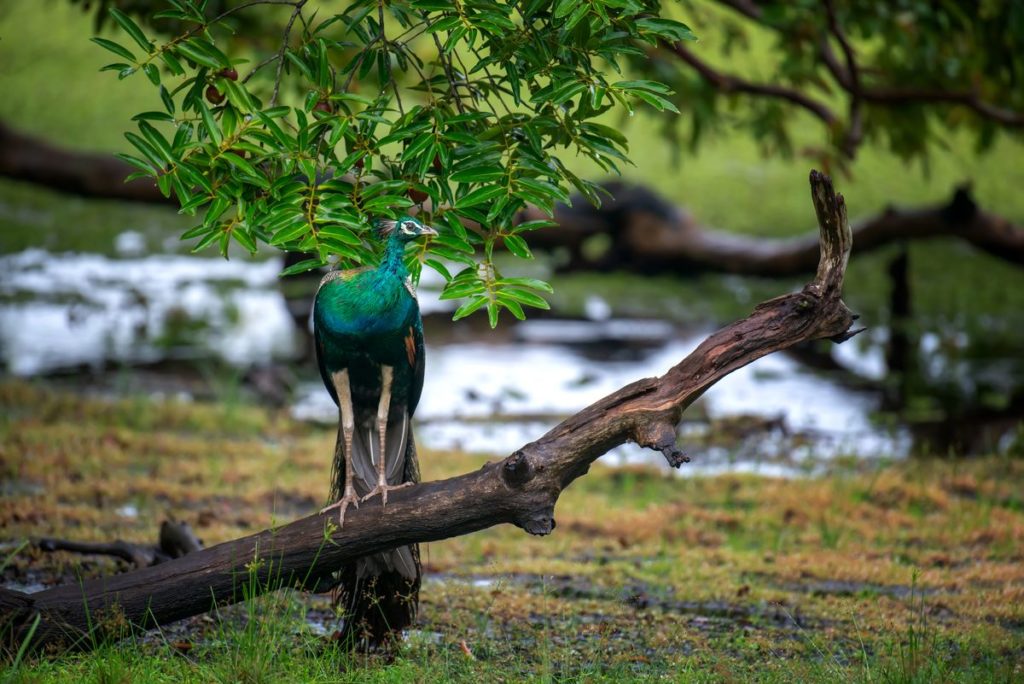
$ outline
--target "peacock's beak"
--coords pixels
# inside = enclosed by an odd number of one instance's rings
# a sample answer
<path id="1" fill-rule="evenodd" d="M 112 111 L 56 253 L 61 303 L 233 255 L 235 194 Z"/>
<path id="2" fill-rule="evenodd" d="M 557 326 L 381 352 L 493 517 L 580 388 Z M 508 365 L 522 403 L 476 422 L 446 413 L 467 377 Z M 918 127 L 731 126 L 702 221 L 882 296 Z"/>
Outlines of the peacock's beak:
<path id="1" fill-rule="evenodd" d="M 438 231 L 432 227 L 426 225 L 422 225 L 417 233 L 422 236 L 438 236 Z"/>

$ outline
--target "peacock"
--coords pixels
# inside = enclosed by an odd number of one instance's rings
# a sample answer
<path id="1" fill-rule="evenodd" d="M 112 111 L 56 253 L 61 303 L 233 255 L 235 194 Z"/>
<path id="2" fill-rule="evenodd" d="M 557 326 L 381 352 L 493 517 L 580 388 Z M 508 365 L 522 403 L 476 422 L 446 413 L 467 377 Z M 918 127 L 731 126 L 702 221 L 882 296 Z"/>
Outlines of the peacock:
<path id="1" fill-rule="evenodd" d="M 315 346 L 321 376 L 341 415 L 333 465 L 331 503 L 322 512 L 338 509 L 339 521 L 343 526 L 347 509 L 378 495 L 384 508 L 389 492 L 419 481 L 418 463 L 410 422 L 420 397 L 424 379 L 424 347 L 422 323 L 415 292 L 404 263 L 405 245 L 420 236 L 438 235 L 434 229 L 407 215 L 396 220 L 377 222 L 379 234 L 386 244 L 380 266 L 332 271 L 321 280 L 313 308 Z M 341 636 L 342 642 L 365 649 L 384 647 L 415 619 L 420 581 L 419 547 L 410 545 L 360 559 L 340 569 L 335 598 L 344 605 L 346 617 Z"/>

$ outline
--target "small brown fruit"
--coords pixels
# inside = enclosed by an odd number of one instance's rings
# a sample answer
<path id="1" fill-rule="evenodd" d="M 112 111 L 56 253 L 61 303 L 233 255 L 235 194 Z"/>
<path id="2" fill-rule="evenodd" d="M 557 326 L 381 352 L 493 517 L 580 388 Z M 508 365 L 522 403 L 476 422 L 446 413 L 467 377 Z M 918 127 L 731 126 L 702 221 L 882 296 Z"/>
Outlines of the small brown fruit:
<path id="1" fill-rule="evenodd" d="M 434 159 L 432 163 L 432 166 L 435 172 L 440 173 L 442 170 L 443 166 L 439 155 L 435 155 Z"/>
<path id="2" fill-rule="evenodd" d="M 413 201 L 418 204 L 422 203 L 428 199 L 429 195 L 425 192 L 414 188 L 410 188 L 407 192 L 407 196 Z"/>
<path id="3" fill-rule="evenodd" d="M 333 109 L 329 102 L 324 101 L 320 101 L 313 107 L 314 111 L 318 111 L 327 114 L 333 114 Z"/>
<path id="4" fill-rule="evenodd" d="M 224 97 L 216 87 L 212 85 L 209 85 L 205 92 L 206 99 L 211 103 L 217 105 L 224 101 Z"/>
<path id="5" fill-rule="evenodd" d="M 232 68 L 228 68 L 220 71 L 218 75 L 222 77 L 232 81 L 237 81 L 238 77 L 238 73 L 236 69 Z"/>

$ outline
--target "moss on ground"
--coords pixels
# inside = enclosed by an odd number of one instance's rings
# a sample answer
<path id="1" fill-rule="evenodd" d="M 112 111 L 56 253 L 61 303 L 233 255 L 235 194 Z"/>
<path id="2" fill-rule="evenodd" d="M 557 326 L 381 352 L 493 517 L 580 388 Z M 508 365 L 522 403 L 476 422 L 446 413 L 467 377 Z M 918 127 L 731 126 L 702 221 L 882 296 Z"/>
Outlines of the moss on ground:
<path id="1" fill-rule="evenodd" d="M 921 460 L 880 467 L 837 465 L 825 478 L 786 480 L 751 476 L 677 477 L 653 468 L 612 469 L 599 466 L 564 493 L 557 510 L 558 528 L 551 538 L 531 539 L 515 528 L 502 527 L 426 546 L 421 613 L 416 628 L 393 660 L 345 656 L 330 639 L 336 619 L 325 597 L 286 592 L 195 618 L 82 655 L 25 662 L 4 676 L 13 681 L 330 681 L 519 680 L 826 681 L 847 678 L 875 681 L 1010 681 L 1024 676 L 1024 461 L 989 458 L 969 461 Z M 186 520 L 209 545 L 307 514 L 324 500 L 334 433 L 294 422 L 283 414 L 245 405 L 230 407 L 149 399 L 96 400 L 36 384 L 4 380 L 0 385 L 0 525 L 7 559 L 3 581 L 42 585 L 125 570 L 110 560 L 17 549 L 23 540 L 52 534 L 82 540 L 152 541 L 163 518 Z M 456 453 L 425 452 L 421 456 L 425 478 L 443 478 L 478 467 L 482 459 Z"/>

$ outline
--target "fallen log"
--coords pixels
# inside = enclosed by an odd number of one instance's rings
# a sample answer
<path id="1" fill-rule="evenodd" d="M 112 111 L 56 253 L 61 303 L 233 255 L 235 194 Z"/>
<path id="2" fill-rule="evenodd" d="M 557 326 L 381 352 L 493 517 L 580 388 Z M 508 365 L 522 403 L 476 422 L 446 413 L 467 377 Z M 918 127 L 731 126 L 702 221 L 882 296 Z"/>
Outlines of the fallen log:
<path id="1" fill-rule="evenodd" d="M 161 524 L 156 545 L 141 545 L 128 542 L 119 539 L 112 542 L 82 542 L 71 540 L 51 538 L 43 538 L 36 541 L 35 546 L 45 552 L 65 551 L 72 553 L 95 555 L 105 555 L 121 559 L 140 568 L 158 564 L 201 550 L 203 546 L 189 525 L 183 522 L 174 522 L 165 520 Z"/>
<path id="2" fill-rule="evenodd" d="M 334 514 L 316 515 L 132 572 L 29 594 L 0 590 L 0 607 L 7 649 L 14 651 L 30 636 L 29 649 L 53 652 L 92 648 L 106 639 L 126 635 L 125 628 L 146 629 L 284 587 L 316 590 L 334 569 L 361 556 L 400 546 L 449 538 L 503 523 L 513 523 L 533 535 L 547 535 L 555 529 L 554 507 L 561 492 L 610 449 L 628 441 L 661 452 L 673 468 L 689 460 L 677 447 L 676 427 L 685 409 L 721 378 L 763 356 L 808 340 L 827 338 L 840 343 L 860 331 L 849 329 L 855 319 L 841 299 L 842 284 L 852 242 L 843 196 L 835 194 L 827 175 L 811 172 L 812 198 L 820 227 L 821 255 L 815 278 L 800 291 L 760 303 L 749 316 L 718 331 L 663 376 L 638 380 L 588 407 L 503 460 L 455 478 L 418 485 L 392 493 L 385 510 L 372 503 L 350 511 L 339 530 Z"/>
<path id="3" fill-rule="evenodd" d="M 528 238 L 534 248 L 568 248 L 572 257 L 564 270 L 623 269 L 646 274 L 665 272 L 684 274 L 712 271 L 764 277 L 790 277 L 812 272 L 819 260 L 818 236 L 812 234 L 786 239 L 775 239 L 746 236 L 702 226 L 688 212 L 674 206 L 645 188 L 618 183 L 607 185 L 613 197 L 597 209 L 581 198 L 570 207 L 559 206 L 556 213 L 559 229 L 533 232 Z M 892 244 L 946 237 L 957 238 L 1010 263 L 1024 265 L 1024 228 L 978 206 L 966 185 L 956 189 L 949 202 L 913 209 L 888 208 L 879 215 L 857 222 L 852 229 L 853 239 L 857 256 Z M 610 236 L 610 246 L 597 258 L 588 258 L 581 247 L 587 239 L 599 234 Z M 522 212 L 521 221 L 547 218 L 534 209 Z"/>
<path id="4" fill-rule="evenodd" d="M 137 169 L 111 154 L 78 151 L 55 146 L 39 138 L 18 132 L 0 121 L 0 176 L 32 183 L 70 194 L 99 199 L 122 200 L 178 206 L 176 199 L 164 197 L 152 179 L 137 179 L 126 183 L 125 179 Z"/>
<path id="5" fill-rule="evenodd" d="M 818 237 L 814 234 L 788 239 L 767 239 L 740 235 L 700 225 L 693 216 L 645 188 L 615 182 L 604 184 L 612 196 L 598 209 L 579 196 L 571 207 L 559 205 L 554 213 L 559 229 L 533 232 L 528 236 L 531 246 L 542 249 L 567 248 L 572 256 L 566 270 L 621 268 L 647 274 L 658 272 L 688 273 L 711 271 L 770 277 L 797 276 L 812 272 L 818 262 Z M 123 180 L 136 169 L 112 155 L 68 150 L 16 131 L 0 122 L 0 176 L 37 184 L 59 191 L 91 198 L 134 201 L 178 206 L 175 199 L 164 197 L 151 179 Z M 877 216 L 859 222 L 853 230 L 858 255 L 894 243 L 940 237 L 958 238 L 1011 263 L 1024 264 L 1024 228 L 977 205 L 966 185 L 956 189 L 949 202 L 921 208 L 905 209 L 890 208 Z M 602 233 L 612 237 L 612 247 L 598 259 L 586 258 L 582 245 L 588 238 Z M 533 208 L 521 213 L 520 221 L 548 218 Z M 295 262 L 308 258 L 297 254 Z"/>

